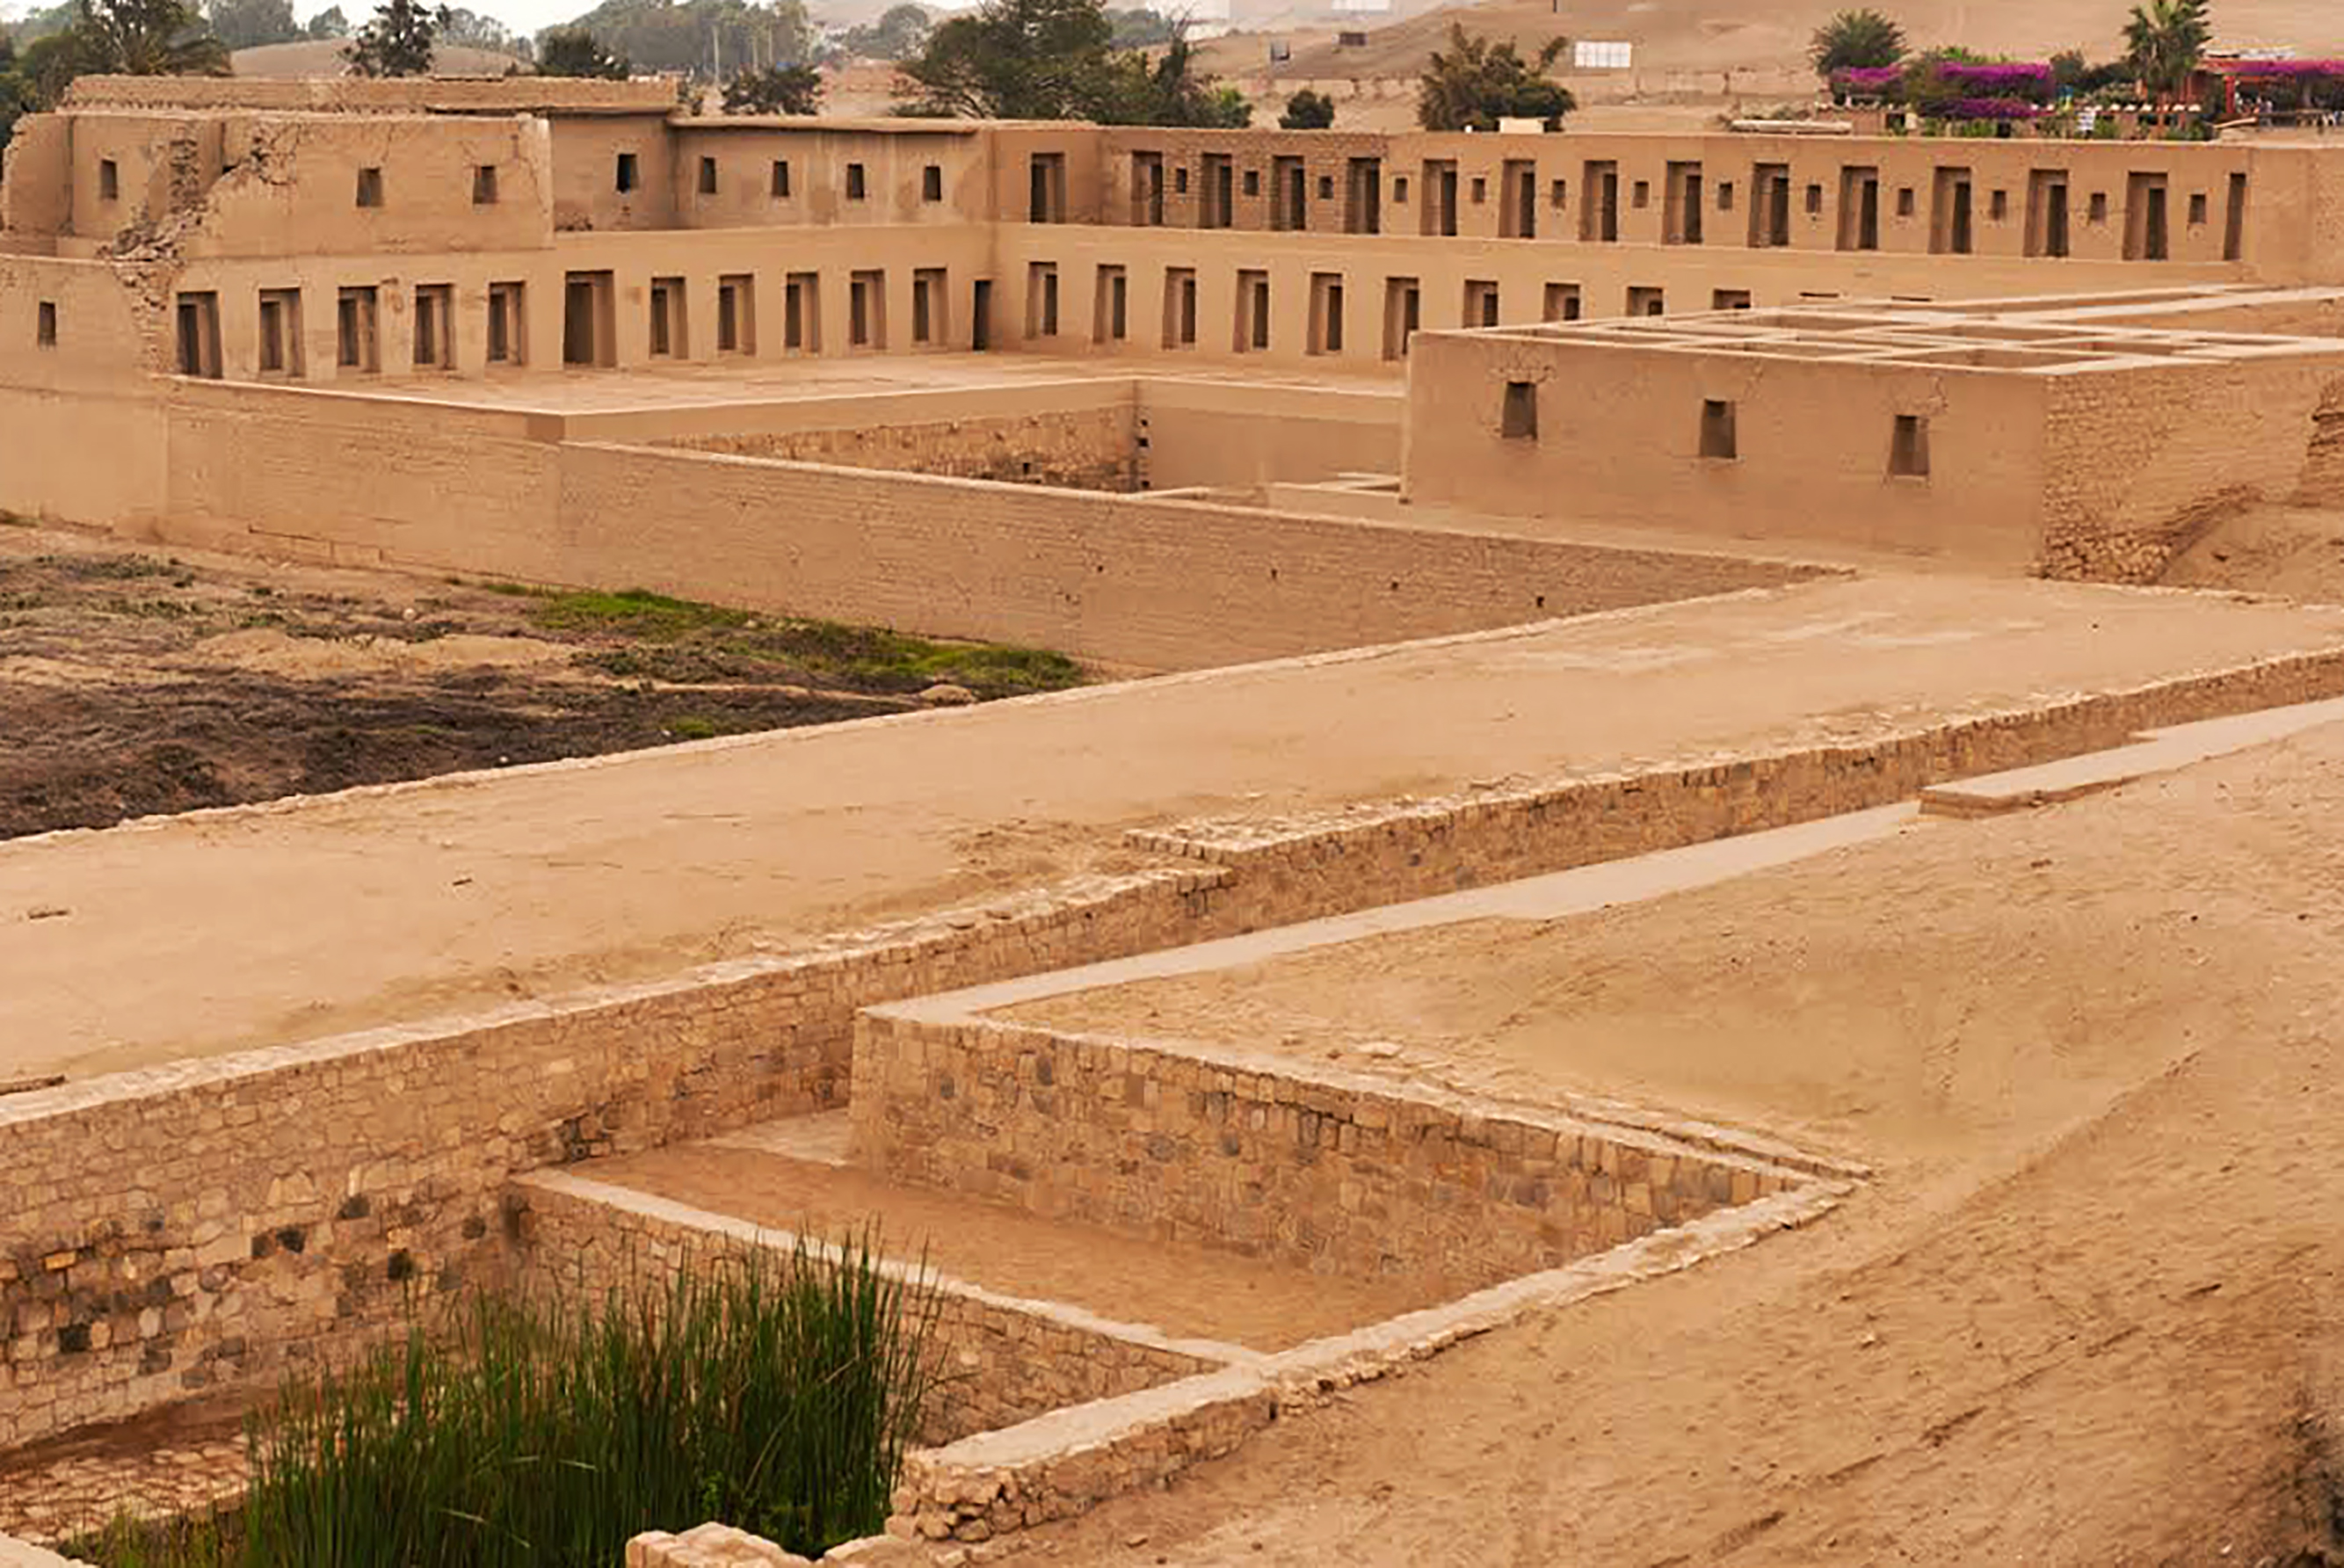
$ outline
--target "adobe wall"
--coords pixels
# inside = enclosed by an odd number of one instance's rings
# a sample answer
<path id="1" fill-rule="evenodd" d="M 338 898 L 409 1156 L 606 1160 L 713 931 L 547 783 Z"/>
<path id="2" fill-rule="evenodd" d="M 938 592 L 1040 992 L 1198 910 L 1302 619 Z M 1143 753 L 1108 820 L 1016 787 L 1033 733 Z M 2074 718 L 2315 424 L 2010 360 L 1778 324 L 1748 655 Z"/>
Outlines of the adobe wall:
<path id="1" fill-rule="evenodd" d="M 157 534 L 208 547 L 552 583 L 633 586 L 800 614 L 1043 646 L 1128 668 L 1184 669 L 1452 632 L 1796 580 L 1811 569 L 1715 557 L 1615 550 L 1194 504 L 618 445 L 551 445 L 525 414 L 305 390 L 178 383 L 167 405 L 169 471 Z"/>
<path id="2" fill-rule="evenodd" d="M 2044 574 L 2131 583 L 2155 581 L 2170 560 L 2206 530 L 2247 505 L 2295 500 L 2307 480 L 2318 412 L 2327 411 L 2330 427 L 2344 417 L 2344 359 L 2291 358 L 2150 367 L 2119 375 L 2052 378 L 2045 423 Z M 2325 476 L 2313 482 L 2329 492 L 2304 496 L 2317 504 L 2335 505 L 2344 497 Z"/>
<path id="3" fill-rule="evenodd" d="M 1611 551 L 1524 539 L 1443 532 L 1166 500 L 1153 501 L 909 474 L 886 474 L 636 448 L 583 445 L 563 448 L 561 543 L 531 575 L 544 580 L 643 582 L 682 594 L 766 603 L 796 613 L 1056 648 L 1077 657 L 1153 670 L 1189 669 L 1453 632 L 1793 580 L 1808 569 L 1711 557 Z"/>
<path id="4" fill-rule="evenodd" d="M 1590 163 L 1612 163 L 1618 173 L 1617 238 L 1597 247 L 1662 247 L 1711 254 L 1753 245 L 1750 198 L 1758 165 L 1785 169 L 1792 195 L 1787 248 L 1813 254 L 1838 251 L 1843 169 L 1876 169 L 1881 194 L 1876 256 L 1931 252 L 1933 195 L 1939 168 L 1968 170 L 1973 187 L 1975 258 L 2023 258 L 2028 177 L 2036 170 L 2064 172 L 2072 190 L 2071 258 L 2035 263 L 2046 277 L 2076 262 L 2122 259 L 2129 176 L 2157 173 L 2168 178 L 2171 263 L 2222 261 L 2228 177 L 2237 173 L 2248 180 L 2242 261 L 2288 278 L 2297 267 L 2336 268 L 2309 248 L 2319 225 L 2334 221 L 2305 205 L 2304 171 L 2317 161 L 2306 148 L 2151 142 L 1582 132 L 1547 135 L 1238 131 L 1117 127 L 1099 133 L 1103 223 L 1133 222 L 1133 154 L 1156 151 L 1165 159 L 1165 226 L 1192 228 L 1201 221 L 1202 158 L 1227 156 L 1232 166 L 1231 229 L 1260 231 L 1294 223 L 1274 205 L 1274 158 L 1300 156 L 1307 177 L 1301 228 L 1340 234 L 1345 227 L 1350 158 L 1380 159 L 1380 229 L 1386 236 L 1437 233 L 1423 215 L 1427 163 L 1453 163 L 1458 177 L 1455 237 L 1496 238 L 1520 228 L 1501 184 L 1508 163 L 1532 172 L 1531 238 L 1578 240 Z M 1670 164 L 1688 166 L 1703 178 L 1702 240 L 1678 244 L 1667 225 Z M 2205 197 L 2206 220 L 2189 223 L 2192 197 Z M 2136 276 L 2157 277 L 2162 270 L 2135 263 Z M 1004 220 L 1022 218 L 1023 208 L 1003 207 Z"/>
<path id="5" fill-rule="evenodd" d="M 2046 469 L 2044 426 L 2049 381 L 2042 378 L 1917 366 L 1864 365 L 1728 352 L 1689 352 L 1547 339 L 1440 336 L 1420 341 L 1411 369 L 1404 494 L 1409 500 L 1537 520 L 1565 507 L 1571 519 L 1668 527 L 1732 540 L 1819 540 L 2007 568 L 2027 567 L 2041 551 Z M 1927 419 L 1931 472 L 1925 481 L 1890 474 L 1891 435 L 1900 414 Z M 1701 456 L 1703 404 L 1713 400 L 1733 405 L 1737 454 L 1729 460 Z M 1536 433 L 1526 438 L 1503 434 L 1502 405 L 1509 381 L 1535 386 Z"/>
<path id="6" fill-rule="evenodd" d="M 1399 473 L 1404 404 L 1396 389 L 1198 382 L 1147 376 L 1137 382 L 1140 433 L 1147 437 L 1144 470 L 1151 490 L 1197 486 L 1252 486 L 1274 482 L 1306 483 L 1358 472 Z"/>
<path id="7" fill-rule="evenodd" d="M 1666 314 L 1708 311 L 1743 295 L 1758 309 L 1838 299 L 1957 300 L 2058 291 L 2123 290 L 2175 282 L 2225 283 L 2244 276 L 2236 265 L 2010 258 L 1747 248 L 1739 244 L 1691 247 L 1604 245 L 1475 238 L 1429 240 L 1409 235 L 1285 234 L 1272 242 L 1244 231 L 1003 224 L 994 229 L 994 348 L 1144 361 L 1152 372 L 1177 375 L 1182 366 L 1234 361 L 1311 370 L 1395 374 L 1406 367 L 1386 334 L 1388 302 L 1394 283 L 1416 285 L 1420 331 L 1484 324 L 1466 317 L 1467 285 L 1494 284 L 1500 325 L 1545 320 L 1549 287 L 1576 289 L 1583 319 L 1631 315 L 1631 289 L 1656 291 Z M 1060 304 L 1056 334 L 1029 333 L 1025 302 L 1030 268 L 1039 264 L 1056 268 Z M 1267 348 L 1256 348 L 1239 316 L 1239 273 L 1265 274 L 1270 296 Z M 1103 269 L 1121 268 L 1127 297 L 1127 337 L 1101 341 L 1096 330 Z M 1197 281 L 1196 341 L 1169 340 L 1167 279 L 1187 272 Z M 1313 277 L 1341 279 L 1344 325 L 1339 350 L 1314 330 Z"/>
<path id="8" fill-rule="evenodd" d="M 1137 1391 L 1225 1364 L 1147 1330 L 1107 1324 L 1076 1310 L 1005 1297 L 896 1262 L 881 1265 L 935 1307 L 930 1342 L 934 1384 L 918 1441 L 932 1446 L 1019 1422 L 1063 1406 Z M 767 1267 L 783 1265 L 798 1245 L 798 1238 L 558 1172 L 517 1179 L 509 1189 L 507 1209 L 517 1217 L 517 1282 L 555 1288 L 587 1301 L 636 1283 L 662 1289 L 688 1266 L 699 1273 L 732 1261 L 763 1259 Z M 832 1238 L 808 1238 L 818 1259 L 834 1259 Z"/>
<path id="9" fill-rule="evenodd" d="M 1133 402 L 1122 400 L 1099 408 L 910 423 L 872 423 L 788 432 L 677 438 L 662 444 L 687 450 L 1121 493 L 1139 487 L 1136 459 L 1137 411 Z"/>
<path id="10" fill-rule="evenodd" d="M 1162 871 L 1049 888 L 985 911 L 949 911 L 778 958 L 719 965 L 661 983 L 118 1075 L 0 1099 L 0 1323 L 10 1384 L 0 1395 L 0 1450 L 218 1390 L 263 1386 L 306 1361 L 347 1351 L 399 1318 L 410 1290 L 425 1301 L 504 1267 L 504 1184 L 517 1174 L 837 1104 L 844 1091 L 853 1011 L 872 1003 L 1190 940 L 1222 873 Z"/>
<path id="11" fill-rule="evenodd" d="M 343 114 L 376 112 L 497 115 L 640 113 L 668 114 L 676 106 L 673 84 L 658 78 L 620 81 L 541 76 L 369 78 L 355 76 L 286 78 L 90 75 L 76 78 L 63 100 L 68 108 L 102 105 L 199 109 L 310 110 Z"/>
<path id="12" fill-rule="evenodd" d="M 852 1106 L 854 1160 L 900 1180 L 970 1194 L 1047 1217 L 1105 1226 L 1148 1239 L 1180 1239 L 1314 1272 L 1408 1281 L 1449 1295 L 1567 1262 L 1708 1212 L 1782 1190 L 1789 1180 L 1778 1168 L 1629 1129 L 1493 1113 L 1429 1087 L 1396 1094 L 1388 1083 L 1331 1070 L 1305 1077 L 1268 1057 L 983 1021 L 948 1024 L 882 1009 L 856 1019 Z"/>

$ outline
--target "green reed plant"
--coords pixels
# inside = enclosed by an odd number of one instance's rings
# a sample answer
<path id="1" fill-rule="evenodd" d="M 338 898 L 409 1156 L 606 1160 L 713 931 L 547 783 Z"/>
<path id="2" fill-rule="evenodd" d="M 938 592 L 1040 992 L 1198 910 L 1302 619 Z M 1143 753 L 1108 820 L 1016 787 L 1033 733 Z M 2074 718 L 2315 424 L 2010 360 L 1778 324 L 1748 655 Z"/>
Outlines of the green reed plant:
<path id="1" fill-rule="evenodd" d="M 251 1431 L 252 1480 L 232 1553 L 115 1559 L 124 1568 L 609 1568 L 632 1534 L 722 1520 L 809 1555 L 884 1526 L 894 1479 L 930 1393 L 935 1298 L 924 1282 L 886 1273 L 868 1234 L 823 1257 L 808 1248 L 682 1267 L 662 1282 L 635 1284 L 591 1301 L 554 1295 L 474 1295 L 437 1334 L 416 1324 L 343 1372 L 289 1385 Z"/>

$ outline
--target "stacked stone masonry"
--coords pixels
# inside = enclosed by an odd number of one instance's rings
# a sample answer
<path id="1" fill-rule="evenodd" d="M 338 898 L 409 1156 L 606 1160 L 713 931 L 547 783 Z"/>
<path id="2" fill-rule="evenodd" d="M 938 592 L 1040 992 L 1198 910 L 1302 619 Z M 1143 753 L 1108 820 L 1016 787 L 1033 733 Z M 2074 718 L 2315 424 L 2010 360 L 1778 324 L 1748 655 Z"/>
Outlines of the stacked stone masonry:
<path id="1" fill-rule="evenodd" d="M 1046 1303 L 1014 1301 L 899 1262 L 888 1265 L 934 1308 L 935 1390 L 922 1441 L 939 1445 L 980 1431 L 1017 1424 L 1047 1411 L 1157 1386 L 1220 1364 L 1198 1347 L 1182 1349 L 1144 1330 L 1117 1334 L 1097 1321 Z M 519 1283 L 597 1296 L 609 1289 L 661 1284 L 684 1269 L 704 1270 L 761 1256 L 775 1263 L 797 1249 L 800 1239 L 783 1232 L 761 1232 L 721 1218 L 595 1183 L 535 1177 L 515 1183 L 508 1207 L 520 1218 Z M 813 1256 L 834 1255 L 820 1239 L 809 1239 Z"/>
<path id="2" fill-rule="evenodd" d="M 412 1291 L 430 1297 L 500 1274 L 506 1254 L 501 1196 L 511 1175 L 836 1105 L 844 1096 L 854 1010 L 869 1003 L 1159 946 L 1195 927 L 1220 873 L 1168 871 L 1067 885 L 990 909 L 953 911 L 788 958 L 738 962 L 562 1006 L 520 1004 L 487 1015 L 114 1076 L 0 1100 L 0 1320 L 6 1324 L 0 1450 L 227 1388 L 268 1385 L 286 1371 L 347 1351 L 398 1319 Z"/>
<path id="3" fill-rule="evenodd" d="M 1120 493 L 1138 489 L 1134 406 L 1125 405 L 1103 409 L 918 424 L 895 424 L 751 435 L 681 438 L 670 446 L 723 454 Z"/>
<path id="4" fill-rule="evenodd" d="M 897 1179 L 960 1191 L 1048 1217 L 1106 1226 L 1152 1239 L 1208 1246 L 1317 1272 L 1414 1281 L 1450 1295 L 1584 1257 L 1718 1209 L 1773 1195 L 1790 1179 L 1779 1168 L 1630 1129 L 1500 1114 L 1429 1091 L 1410 1096 L 1354 1076 L 1302 1077 L 1266 1060 L 994 1023 L 937 1023 L 880 1008 L 858 1020 L 853 1108 L 855 1158 Z"/>
<path id="5" fill-rule="evenodd" d="M 392 1320 L 410 1285 L 436 1292 L 502 1267 L 501 1194 L 512 1175 L 842 1102 L 859 1007 L 1886 804 L 1939 780 L 2025 765 L 2111 744 L 2142 729 L 2344 693 L 2344 655 L 2295 654 L 2128 692 L 2086 694 L 1912 729 L 1888 720 L 1773 756 L 1689 763 L 1298 819 L 1202 824 L 1140 835 L 1188 867 L 1051 888 L 1005 905 L 950 912 L 782 958 L 720 966 L 663 984 L 95 1080 L 0 1100 L 0 1319 L 6 1326 L 0 1450 L 223 1388 L 267 1385 L 287 1369 L 348 1350 Z"/>

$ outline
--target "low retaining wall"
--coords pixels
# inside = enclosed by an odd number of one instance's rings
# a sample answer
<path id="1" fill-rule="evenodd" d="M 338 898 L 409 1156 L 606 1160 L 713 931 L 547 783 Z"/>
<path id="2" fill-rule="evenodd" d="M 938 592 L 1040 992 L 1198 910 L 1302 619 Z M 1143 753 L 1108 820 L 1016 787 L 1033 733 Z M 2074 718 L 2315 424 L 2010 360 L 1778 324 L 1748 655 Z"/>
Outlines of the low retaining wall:
<path id="1" fill-rule="evenodd" d="M 1182 1043 L 1178 1049 L 991 1021 L 938 1022 L 883 1007 L 857 1020 L 852 1109 L 855 1159 L 896 1179 L 964 1192 L 1042 1215 L 1111 1227 L 1152 1239 L 1178 1238 L 1312 1271 L 1417 1282 L 1447 1294 L 1559 1265 L 1723 1208 L 1772 1195 L 1802 1179 L 1773 1166 L 1636 1129 L 1518 1113 L 1426 1087 L 1401 1093 L 1389 1081 L 1335 1071 L 1302 1076 L 1288 1062 Z"/>
<path id="2" fill-rule="evenodd" d="M 1020 1425 L 908 1456 L 889 1530 L 917 1538 L 980 1542 L 1006 1531 L 1078 1514 L 1116 1495 L 1167 1482 L 1194 1464 L 1224 1455 L 1282 1416 L 1310 1408 L 1338 1390 L 1393 1374 L 1453 1344 L 1535 1313 L 1567 1307 L 1742 1248 L 1827 1214 L 1850 1189 L 1843 1183 L 1816 1181 L 1651 1236 L 1561 1269 L 1521 1278 L 1336 1339 L 1314 1341 L 1251 1366 L 1210 1372 L 1116 1400 L 1056 1411 Z"/>
<path id="3" fill-rule="evenodd" d="M 923 1441 L 944 1444 L 975 1432 L 1017 1424 L 1055 1408 L 1142 1391 L 1252 1355 L 1236 1347 L 1170 1339 L 1143 1327 L 1115 1323 L 1056 1303 L 1018 1300 L 898 1262 L 886 1262 L 887 1272 L 934 1294 L 939 1381 Z M 799 1237 L 562 1172 L 540 1172 L 514 1181 L 509 1205 L 519 1219 L 520 1280 L 596 1292 L 639 1280 L 664 1282 L 687 1264 L 706 1265 L 763 1252 L 785 1255 L 799 1246 Z M 835 1259 L 837 1249 L 816 1239 L 809 1244 L 819 1258 Z"/>
<path id="4" fill-rule="evenodd" d="M 1213 823 L 1135 835 L 1141 847 L 1191 857 L 1190 868 L 1065 885 L 997 905 L 950 911 L 790 956 L 716 966 L 655 985 L 120 1075 L 0 1100 L 0 1451 L 227 1387 L 267 1384 L 292 1365 L 354 1345 L 396 1316 L 409 1290 L 438 1290 L 498 1265 L 499 1198 L 512 1175 L 597 1154 L 631 1151 L 843 1099 L 857 1008 L 1889 803 L 1943 779 L 2026 765 L 2112 744 L 2137 731 L 2344 693 L 2344 653 L 2329 651 L 1748 760 L 1707 761 L 1310 818 Z"/>
<path id="5" fill-rule="evenodd" d="M 1751 755 L 1702 758 L 1301 816 L 1213 818 L 1127 835 L 1135 848 L 1195 859 L 1236 872 L 1248 918 L 1263 926 L 1429 896 L 1910 800 L 1931 784 L 2045 763 L 2119 744 L 2147 730 L 2344 694 L 2344 650 L 2320 648 L 2111 692 L 2045 696 L 2036 706 L 1978 712 L 1921 726 L 1888 727 L 1874 736 Z"/>
<path id="6" fill-rule="evenodd" d="M 271 1382 L 288 1367 L 349 1349 L 399 1317 L 410 1294 L 431 1296 L 502 1267 L 501 1193 L 513 1174 L 837 1104 L 843 1098 L 854 1010 L 884 1000 L 1165 946 L 1194 930 L 1222 873 L 1172 870 L 1074 883 L 992 908 L 949 912 L 789 957 L 738 962 L 563 1005 L 518 1004 L 480 1017 L 177 1064 L 0 1099 L 0 1312 L 7 1379 L 0 1399 L 0 1450 L 227 1387 Z"/>

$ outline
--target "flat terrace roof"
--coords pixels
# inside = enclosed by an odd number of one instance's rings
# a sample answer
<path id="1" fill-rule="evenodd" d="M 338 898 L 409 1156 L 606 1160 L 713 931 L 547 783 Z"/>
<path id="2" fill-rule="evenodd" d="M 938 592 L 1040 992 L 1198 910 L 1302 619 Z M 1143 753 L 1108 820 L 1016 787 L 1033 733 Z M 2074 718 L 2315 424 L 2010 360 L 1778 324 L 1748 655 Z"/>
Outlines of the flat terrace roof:
<path id="1" fill-rule="evenodd" d="M 2344 610 L 2043 582 L 1883 577 L 1837 580 L 1420 644 L 1289 661 L 1036 698 L 177 817 L 0 845 L 0 1075 L 100 1072 L 298 1040 L 640 980 L 1046 885 L 1059 876 L 1146 865 L 1123 832 L 1203 816 L 1269 819 L 1560 775 L 1839 743 L 2312 649 L 2344 649 Z"/>
<path id="2" fill-rule="evenodd" d="M 2125 326 L 2120 321 L 2046 319 L 2041 312 L 2008 315 L 1891 306 L 1791 308 L 1476 329 L 1468 335 L 1599 350 L 1622 349 L 1701 354 L 1746 354 L 1859 364 L 1952 369 L 2035 375 L 2137 369 L 2147 365 L 2310 356 L 2344 356 L 2344 339 Z"/>

